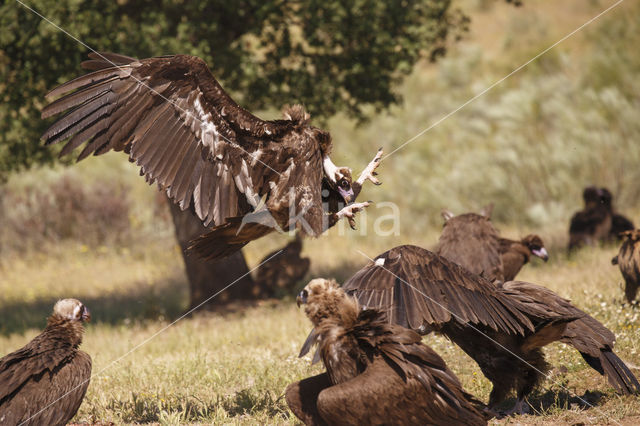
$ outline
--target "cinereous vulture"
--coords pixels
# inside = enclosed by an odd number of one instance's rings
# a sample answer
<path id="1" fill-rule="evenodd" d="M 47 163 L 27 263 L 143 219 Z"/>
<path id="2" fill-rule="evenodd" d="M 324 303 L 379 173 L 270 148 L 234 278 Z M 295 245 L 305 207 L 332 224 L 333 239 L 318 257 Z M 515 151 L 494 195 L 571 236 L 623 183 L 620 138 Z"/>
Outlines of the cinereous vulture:
<path id="1" fill-rule="evenodd" d="M 140 168 L 140 172 L 150 184 L 156 183 L 183 210 L 193 203 L 196 214 L 211 230 L 193 243 L 192 250 L 208 259 L 225 256 L 237 251 L 249 242 L 273 231 L 298 229 L 305 235 L 318 236 L 342 217 L 347 218 L 352 226 L 354 214 L 368 206 L 369 202 L 353 203 L 366 179 L 378 185 L 375 170 L 383 154 L 381 149 L 354 183 L 349 168 L 336 166 L 330 159 L 332 140 L 329 133 L 311 125 L 309 116 L 300 105 L 286 109 L 282 120 L 267 121 L 260 119 L 238 105 L 223 89 L 200 58 L 184 55 L 156 57 L 141 60 L 111 53 L 92 53 L 83 66 L 92 72 L 61 85 L 49 92 L 48 98 L 59 98 L 43 108 L 42 117 L 47 118 L 66 111 L 66 115 L 58 118 L 42 136 L 46 144 L 68 140 L 60 155 L 65 155 L 86 142 L 77 160 L 111 151 L 124 151 Z M 340 198 L 339 210 L 323 209 L 323 198 Z"/>
<path id="2" fill-rule="evenodd" d="M 77 299 L 64 299 L 57 302 L 43 332 L 37 336 L 24 347 L 0 359 L 0 425 L 64 425 L 75 415 L 81 404 L 87 390 L 91 376 L 91 357 L 86 353 L 79 350 L 84 331 L 83 322 L 90 320 L 89 310 Z"/>
<path id="3" fill-rule="evenodd" d="M 561 298 L 556 294 L 542 286 L 529 283 L 509 281 L 503 284 L 496 280 L 499 286 L 509 290 L 516 296 L 524 294 L 536 301 L 544 309 L 555 312 L 559 314 L 564 311 L 578 318 L 568 323 L 565 330 L 558 336 L 559 340 L 572 346 L 579 351 L 587 363 L 598 372 L 606 376 L 610 384 L 620 392 L 626 394 L 635 393 L 640 390 L 640 385 L 635 377 L 620 358 L 613 351 L 615 340 L 614 334 L 598 321 L 572 305 L 569 301 Z M 494 251 L 500 247 L 494 238 L 467 240 L 465 236 L 467 232 L 476 235 L 481 233 L 490 234 L 487 229 L 493 227 L 490 221 L 466 220 L 467 215 L 460 215 L 457 221 L 466 223 L 453 229 L 465 229 L 465 233 L 458 233 L 452 232 L 446 240 L 440 240 L 440 246 L 448 253 L 466 253 L 469 249 L 468 245 L 472 243 L 475 256 L 472 262 L 463 256 L 456 257 L 460 265 L 467 269 L 473 269 L 476 262 L 492 265 Z M 478 260 L 485 252 L 487 258 Z M 562 305 L 562 310 L 557 309 Z"/>
<path id="4" fill-rule="evenodd" d="M 317 332 L 315 342 L 327 372 L 289 385 L 285 393 L 287 403 L 296 416 L 308 425 L 328 424 L 335 425 L 380 425 L 385 424 L 408 425 L 429 424 L 484 425 L 492 415 L 482 404 L 464 391 L 458 379 L 448 368 L 440 356 L 421 342 L 420 335 L 406 328 L 388 323 L 381 310 L 361 309 L 357 301 L 346 294 L 334 280 L 315 279 L 308 284 L 298 297 L 298 304 L 305 304 L 305 311 Z"/>
<path id="5" fill-rule="evenodd" d="M 618 265 L 625 281 L 625 295 L 628 302 L 630 303 L 636 299 L 637 291 L 640 285 L 640 230 L 626 231 L 621 234 L 624 240 L 618 254 L 612 260 L 612 264 Z"/>
<path id="6" fill-rule="evenodd" d="M 534 234 L 530 234 L 519 240 L 514 240 L 503 238 L 499 238 L 499 249 L 503 266 L 503 280 L 510 281 L 514 279 L 524 265 L 528 263 L 532 255 L 538 257 L 547 262 L 549 257 L 548 253 L 540 236 Z"/>

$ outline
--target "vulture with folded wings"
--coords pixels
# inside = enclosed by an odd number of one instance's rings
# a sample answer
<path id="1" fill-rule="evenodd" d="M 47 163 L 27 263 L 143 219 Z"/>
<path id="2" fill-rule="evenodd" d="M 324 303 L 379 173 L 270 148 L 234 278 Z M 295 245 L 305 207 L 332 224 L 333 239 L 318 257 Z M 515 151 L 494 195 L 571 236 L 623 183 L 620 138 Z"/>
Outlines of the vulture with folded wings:
<path id="1" fill-rule="evenodd" d="M 548 253 L 541 238 L 537 235 L 533 234 L 529 234 L 520 240 L 513 240 L 505 238 L 499 238 L 499 250 L 503 267 L 503 277 L 504 281 L 510 281 L 514 279 L 524 265 L 528 263 L 532 255 L 538 257 L 547 262 L 549 258 Z"/>
<path id="2" fill-rule="evenodd" d="M 91 357 L 78 349 L 82 341 L 83 331 L 83 322 L 90 319 L 89 312 L 80 301 L 73 299 L 64 299 L 56 303 L 44 331 L 22 348 L 0 359 L 0 425 L 65 425 L 75 415 L 81 404 L 87 390 L 91 376 Z"/>
<path id="3" fill-rule="evenodd" d="M 618 265 L 625 281 L 625 297 L 629 303 L 633 302 L 636 298 L 637 292 L 640 285 L 640 230 L 635 230 L 631 231 L 626 231 L 621 234 L 624 239 L 618 253 L 612 260 L 612 264 Z"/>
<path id="4" fill-rule="evenodd" d="M 46 144 L 68 140 L 60 155 L 64 155 L 84 144 L 78 159 L 111 151 L 124 151 L 140 170 L 150 184 L 155 183 L 184 210 L 192 203 L 196 214 L 211 230 L 193 243 L 192 249 L 203 257 L 211 259 L 231 254 L 250 242 L 273 231 L 299 229 L 304 235 L 317 236 L 345 216 L 353 227 L 353 215 L 370 203 L 353 203 L 366 179 L 379 184 L 374 172 L 382 156 L 381 149 L 354 183 L 349 167 L 337 167 L 330 159 L 332 141 L 329 133 L 311 125 L 309 116 L 300 105 L 288 108 L 282 120 L 267 121 L 260 119 L 238 105 L 223 89 L 200 58 L 184 55 L 158 57 L 139 60 L 111 53 L 92 54 L 83 66 L 92 72 L 53 89 L 47 96 L 53 98 L 64 95 L 43 108 L 42 117 L 47 118 L 66 111 L 42 136 Z M 339 198 L 340 204 L 323 203 L 323 198 Z M 334 206 L 324 210 L 323 205 Z"/>
<path id="5" fill-rule="evenodd" d="M 285 394 L 287 402 L 293 413 L 307 425 L 328 424 L 354 425 L 367 424 L 395 424 L 399 425 L 434 424 L 485 425 L 492 414 L 482 404 L 464 391 L 458 379 L 436 352 L 421 343 L 420 335 L 408 329 L 389 323 L 379 309 L 361 309 L 357 301 L 346 294 L 333 280 L 315 279 L 308 284 L 298 297 L 298 304 L 305 304 L 305 311 L 317 331 L 318 351 L 327 371 L 322 374 L 288 385 Z"/>

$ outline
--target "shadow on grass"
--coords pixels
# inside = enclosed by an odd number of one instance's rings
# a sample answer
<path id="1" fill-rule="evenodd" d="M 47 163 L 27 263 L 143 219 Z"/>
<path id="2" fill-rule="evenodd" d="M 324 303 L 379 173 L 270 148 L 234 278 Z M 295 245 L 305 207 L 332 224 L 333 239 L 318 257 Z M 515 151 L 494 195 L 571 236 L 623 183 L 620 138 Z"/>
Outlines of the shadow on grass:
<path id="1" fill-rule="evenodd" d="M 120 292 L 114 292 L 98 297 L 79 297 L 84 304 L 88 307 L 92 315 L 92 322 L 97 323 L 118 324 L 128 320 L 156 320 L 162 317 L 169 320 L 174 319 L 184 312 L 188 304 L 188 286 L 183 279 L 176 277 L 154 283 L 151 287 L 146 282 L 133 286 L 131 290 Z M 43 329 L 46 325 L 46 319 L 51 313 L 57 298 L 48 298 L 27 302 L 0 303 L 0 335 L 9 335 L 15 333 L 23 333 L 30 328 Z"/>
<path id="2" fill-rule="evenodd" d="M 579 396 L 568 392 L 562 389 L 550 389 L 543 392 L 534 392 L 526 399 L 531 408 L 528 414 L 536 416 L 540 416 L 547 415 L 551 412 L 559 410 L 576 409 L 587 410 L 596 407 L 606 394 L 599 391 L 591 391 L 587 390 L 583 395 Z M 509 409 L 514 406 L 516 402 L 516 398 L 510 398 L 500 405 L 500 411 Z"/>

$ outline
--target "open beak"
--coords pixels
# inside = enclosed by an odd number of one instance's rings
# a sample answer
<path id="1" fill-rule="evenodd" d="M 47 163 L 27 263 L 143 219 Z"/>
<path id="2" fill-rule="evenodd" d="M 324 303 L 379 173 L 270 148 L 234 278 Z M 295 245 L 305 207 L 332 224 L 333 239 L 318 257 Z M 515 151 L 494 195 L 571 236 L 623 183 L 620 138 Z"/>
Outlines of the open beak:
<path id="1" fill-rule="evenodd" d="M 298 295 L 296 299 L 296 303 L 298 308 L 299 308 L 301 304 L 306 304 L 307 302 L 308 293 L 307 290 L 302 290 Z"/>
<path id="2" fill-rule="evenodd" d="M 547 252 L 545 248 L 543 247 L 538 250 L 532 250 L 532 254 L 540 258 L 546 262 L 548 261 L 549 257 Z"/>
<path id="3" fill-rule="evenodd" d="M 353 189 L 351 187 L 348 191 L 338 187 L 338 191 L 344 200 L 346 204 L 348 204 L 355 198 Z"/>
<path id="4" fill-rule="evenodd" d="M 83 306 L 83 311 L 81 317 L 82 321 L 89 322 L 90 322 L 91 318 L 91 316 L 90 312 L 87 308 Z"/>

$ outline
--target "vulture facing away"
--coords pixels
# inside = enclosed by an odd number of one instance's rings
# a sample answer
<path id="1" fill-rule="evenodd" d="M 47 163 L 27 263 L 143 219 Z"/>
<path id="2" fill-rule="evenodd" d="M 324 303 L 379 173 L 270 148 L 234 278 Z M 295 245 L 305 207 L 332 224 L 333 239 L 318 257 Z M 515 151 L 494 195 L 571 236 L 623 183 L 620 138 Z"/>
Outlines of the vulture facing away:
<path id="1" fill-rule="evenodd" d="M 489 405 L 493 409 L 506 398 L 511 389 L 516 389 L 518 400 L 513 411 L 522 412 L 524 399 L 541 379 L 548 367 L 540 348 L 560 338 L 567 323 L 585 315 L 557 296 L 551 305 L 540 303 L 525 292 L 516 292 L 508 286 L 497 286 L 481 276 L 471 273 L 459 265 L 420 247 L 407 245 L 394 248 L 380 255 L 350 278 L 343 286 L 344 290 L 356 297 L 361 305 L 367 308 L 378 308 L 386 311 L 389 321 L 425 334 L 434 331 L 446 336 L 477 362 L 483 373 L 493 384 Z"/>
<path id="2" fill-rule="evenodd" d="M 351 425 L 369 424 L 373 425 L 390 424 L 406 425 L 431 424 L 485 425 L 491 414 L 482 404 L 464 391 L 458 379 L 448 368 L 440 356 L 421 342 L 420 335 L 410 330 L 388 322 L 381 311 L 373 309 L 361 310 L 357 301 L 346 294 L 335 281 L 315 279 L 308 284 L 298 297 L 298 304 L 305 304 L 305 312 L 315 327 L 318 350 L 327 372 L 289 385 L 285 392 L 287 403 L 296 416 L 308 425 L 332 424 Z"/>
<path id="3" fill-rule="evenodd" d="M 83 322 L 90 320 L 89 310 L 77 299 L 64 299 L 56 303 L 44 331 L 22 348 L 0 359 L 0 424 L 15 425 L 65 425 L 77 412 L 85 395 L 91 376 L 91 357 L 78 349 L 82 341 L 83 331 Z"/>
<path id="4" fill-rule="evenodd" d="M 548 342 L 559 340 L 577 349 L 588 364 L 601 374 L 605 375 L 612 386 L 618 391 L 625 394 L 636 393 L 640 391 L 640 385 L 633 374 L 613 351 L 615 336 L 602 324 L 550 290 L 542 286 L 529 283 L 511 281 L 501 284 L 498 279 L 496 282 L 499 287 L 511 292 L 514 299 L 525 295 L 537 302 L 541 308 L 560 315 L 566 315 L 565 319 L 569 320 L 573 316 L 574 320 L 569 321 L 565 330 Z M 454 234 L 454 238 L 446 239 L 446 251 L 452 253 L 469 251 L 467 244 L 473 244 L 477 256 L 487 252 L 485 263 L 491 259 L 497 245 L 495 239 L 489 238 L 483 241 L 466 241 L 463 234 Z M 486 228 L 493 227 L 489 221 L 467 220 L 466 228 L 481 227 L 483 232 L 487 233 Z M 465 258 L 457 257 L 463 261 L 459 264 L 465 268 L 474 268 L 475 264 Z M 468 215 L 460 215 L 458 220 L 463 220 Z M 481 231 L 472 231 L 471 234 L 477 234 Z M 444 245 L 442 239 L 439 244 Z"/>
<path id="5" fill-rule="evenodd" d="M 531 255 L 538 257 L 547 262 L 549 257 L 542 240 L 538 235 L 533 234 L 529 234 L 519 241 L 503 238 L 499 238 L 499 247 L 503 268 L 503 277 L 504 281 L 509 281 L 514 280 L 516 276 L 524 265 L 529 262 Z"/>
<path id="6" fill-rule="evenodd" d="M 589 186 L 584 189 L 583 194 L 584 206 L 583 210 L 576 212 L 571 219 L 569 231 L 569 251 L 587 245 L 594 245 L 600 242 L 604 242 L 618 238 L 620 233 L 629 230 L 633 230 L 634 226 L 632 222 L 624 216 L 614 211 L 613 206 L 612 193 L 606 188 L 600 188 L 593 186 Z"/>
<path id="7" fill-rule="evenodd" d="M 277 291 L 281 290 L 285 291 L 292 290 L 297 283 L 304 278 L 308 271 L 310 266 L 310 259 L 301 257 L 302 245 L 302 239 L 297 233 L 295 239 L 281 249 L 268 254 L 259 264 L 263 265 L 257 271 L 257 276 L 256 283 L 261 292 L 270 297 L 276 295 Z M 273 257 L 272 261 L 265 261 Z"/>
<path id="8" fill-rule="evenodd" d="M 640 286 L 640 230 L 626 231 L 622 233 L 624 240 L 618 254 L 612 260 L 612 264 L 618 265 L 625 281 L 625 296 L 629 304 L 636 299 L 637 291 Z"/>
<path id="9" fill-rule="evenodd" d="M 42 136 L 46 144 L 68 140 L 60 155 L 64 155 L 85 144 L 77 160 L 111 151 L 124 151 L 140 168 L 140 172 L 150 184 L 156 183 L 183 210 L 193 204 L 196 214 L 210 230 L 194 242 L 191 249 L 206 259 L 228 256 L 250 242 L 275 230 L 297 230 L 315 238 L 341 218 L 347 218 L 352 226 L 354 214 L 370 203 L 353 203 L 366 180 L 379 184 L 375 172 L 382 155 L 381 149 L 354 183 L 349 167 L 336 167 L 330 158 L 332 141 L 329 133 L 311 125 L 309 116 L 300 105 L 286 109 L 283 120 L 264 121 L 239 106 L 223 89 L 200 58 L 184 55 L 158 57 L 139 60 L 112 53 L 93 54 L 82 66 L 92 72 L 63 84 L 49 92 L 48 98 L 59 98 L 43 108 L 42 117 L 47 118 L 66 111 Z M 323 197 L 337 198 L 342 202 L 333 210 L 323 208 Z"/>

